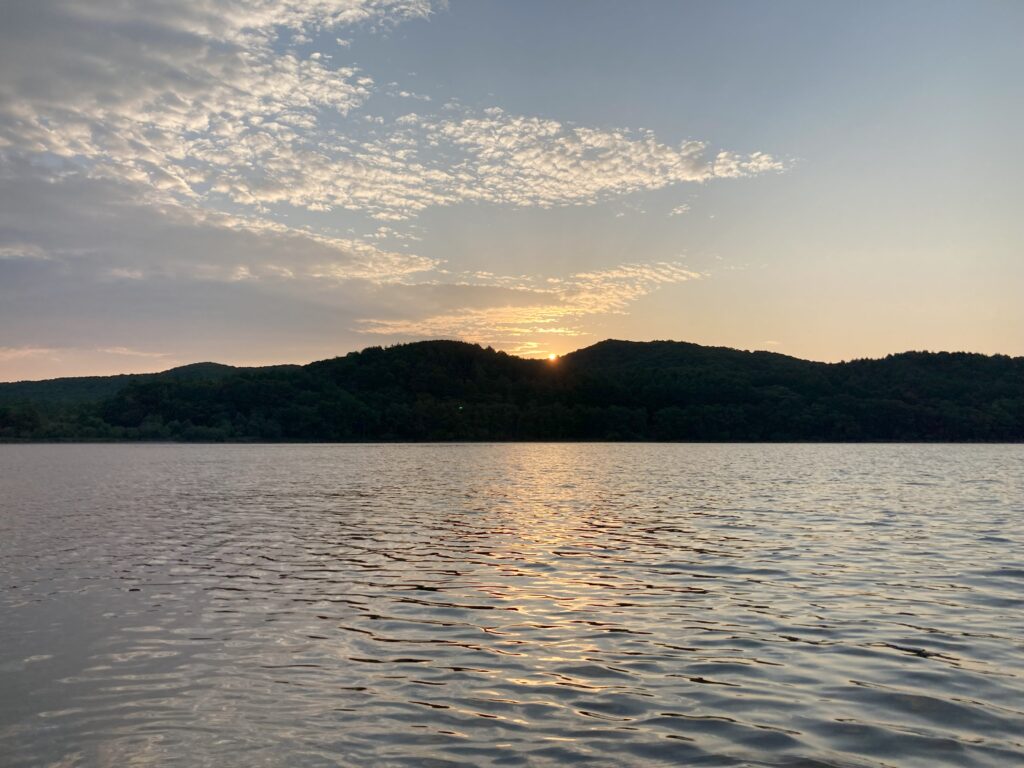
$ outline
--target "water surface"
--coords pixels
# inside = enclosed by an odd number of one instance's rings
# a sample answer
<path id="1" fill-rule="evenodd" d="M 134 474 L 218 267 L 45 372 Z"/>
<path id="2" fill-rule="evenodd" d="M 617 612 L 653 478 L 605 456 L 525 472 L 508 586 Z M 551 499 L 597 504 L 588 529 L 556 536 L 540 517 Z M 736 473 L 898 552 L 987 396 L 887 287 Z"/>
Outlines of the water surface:
<path id="1" fill-rule="evenodd" d="M 0 764 L 7 766 L 706 766 L 1024 766 L 1024 446 L 405 445 L 403 446 L 0 446 Z"/>

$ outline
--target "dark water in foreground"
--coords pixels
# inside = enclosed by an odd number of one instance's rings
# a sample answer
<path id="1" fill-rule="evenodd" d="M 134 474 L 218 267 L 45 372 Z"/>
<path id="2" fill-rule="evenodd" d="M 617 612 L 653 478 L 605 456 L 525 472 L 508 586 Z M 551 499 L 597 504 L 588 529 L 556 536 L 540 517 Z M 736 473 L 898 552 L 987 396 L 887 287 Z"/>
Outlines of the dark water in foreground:
<path id="1" fill-rule="evenodd" d="M 858 766 L 1024 766 L 1024 446 L 841 446 L 469 445 L 465 446 L 0 446 L 0 764 L 6 766 L 510 766 L 531 765 Z"/>

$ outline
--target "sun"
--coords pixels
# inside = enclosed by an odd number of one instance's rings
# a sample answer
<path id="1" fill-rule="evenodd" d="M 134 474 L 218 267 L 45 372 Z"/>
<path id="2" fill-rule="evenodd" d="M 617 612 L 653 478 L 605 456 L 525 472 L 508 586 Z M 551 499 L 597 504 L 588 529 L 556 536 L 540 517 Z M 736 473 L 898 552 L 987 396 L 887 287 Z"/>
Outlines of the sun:
<path id="1" fill-rule="evenodd" d="M 549 355 L 548 353 L 547 359 L 549 362 L 553 362 L 557 360 L 558 359 L 558 355 L 554 353 L 550 353 Z"/>

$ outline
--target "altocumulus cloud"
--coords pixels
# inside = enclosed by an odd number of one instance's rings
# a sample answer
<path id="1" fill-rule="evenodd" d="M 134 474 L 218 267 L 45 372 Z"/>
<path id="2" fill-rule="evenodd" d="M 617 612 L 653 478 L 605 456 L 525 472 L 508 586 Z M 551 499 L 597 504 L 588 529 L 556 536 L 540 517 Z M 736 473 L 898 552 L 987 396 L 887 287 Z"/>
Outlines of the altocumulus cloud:
<path id="1" fill-rule="evenodd" d="M 406 103 L 417 94 L 392 82 L 381 87 L 356 64 L 338 66 L 309 46 L 322 36 L 367 34 L 415 19 L 429 19 L 434 10 L 428 0 L 18 0 L 4 4 L 0 45 L 0 276 L 37 292 L 41 307 L 85 283 L 138 284 L 160 279 L 181 285 L 218 283 L 242 295 L 279 294 L 294 303 L 343 305 L 355 332 L 396 337 L 458 336 L 522 351 L 542 351 L 538 337 L 582 334 L 587 316 L 626 311 L 630 303 L 659 287 L 699 277 L 673 264 L 632 264 L 609 270 L 545 278 L 451 273 L 437 260 L 379 247 L 380 237 L 340 236 L 334 227 L 295 226 L 287 212 L 307 212 L 319 222 L 335 211 L 400 228 L 430 207 L 471 204 L 545 208 L 593 204 L 634 192 L 784 170 L 784 163 L 767 154 L 712 149 L 705 141 L 663 142 L 647 131 L 588 127 L 536 116 L 450 106 L 388 119 L 366 112 L 369 99 L 379 96 Z M 51 325 L 46 338 L 0 338 L 9 360 L 25 349 L 64 348 Z M 124 341 L 99 348 L 165 357 Z M 395 237 L 413 239 L 398 229 L 383 229 Z M 420 98 L 416 108 L 434 106 Z"/>

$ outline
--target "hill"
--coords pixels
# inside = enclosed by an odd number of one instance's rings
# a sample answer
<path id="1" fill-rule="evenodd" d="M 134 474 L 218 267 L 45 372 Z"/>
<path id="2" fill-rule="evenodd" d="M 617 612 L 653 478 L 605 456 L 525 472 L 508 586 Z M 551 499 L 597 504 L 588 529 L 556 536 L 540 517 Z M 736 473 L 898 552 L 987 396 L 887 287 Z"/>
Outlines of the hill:
<path id="1" fill-rule="evenodd" d="M 957 353 L 908 352 L 879 359 L 827 364 L 766 352 L 750 352 L 678 342 L 630 342 L 609 340 L 567 355 L 554 362 L 524 359 L 459 341 L 429 341 L 367 350 L 302 366 L 244 370 L 204 363 L 188 372 L 82 381 L 69 379 L 1 386 L 21 388 L 21 403 L 0 398 L 0 439 L 229 440 L 248 441 L 499 440 L 900 441 L 1024 441 L 1024 358 Z"/>
<path id="2" fill-rule="evenodd" d="M 181 366 L 158 373 L 105 376 L 71 377 L 37 381 L 23 381 L 0 384 L 0 405 L 27 402 L 51 404 L 56 403 L 65 404 L 89 402 L 111 397 L 130 384 L 162 379 L 177 380 L 196 379 L 215 380 L 247 369 L 209 362 L 202 362 Z"/>

